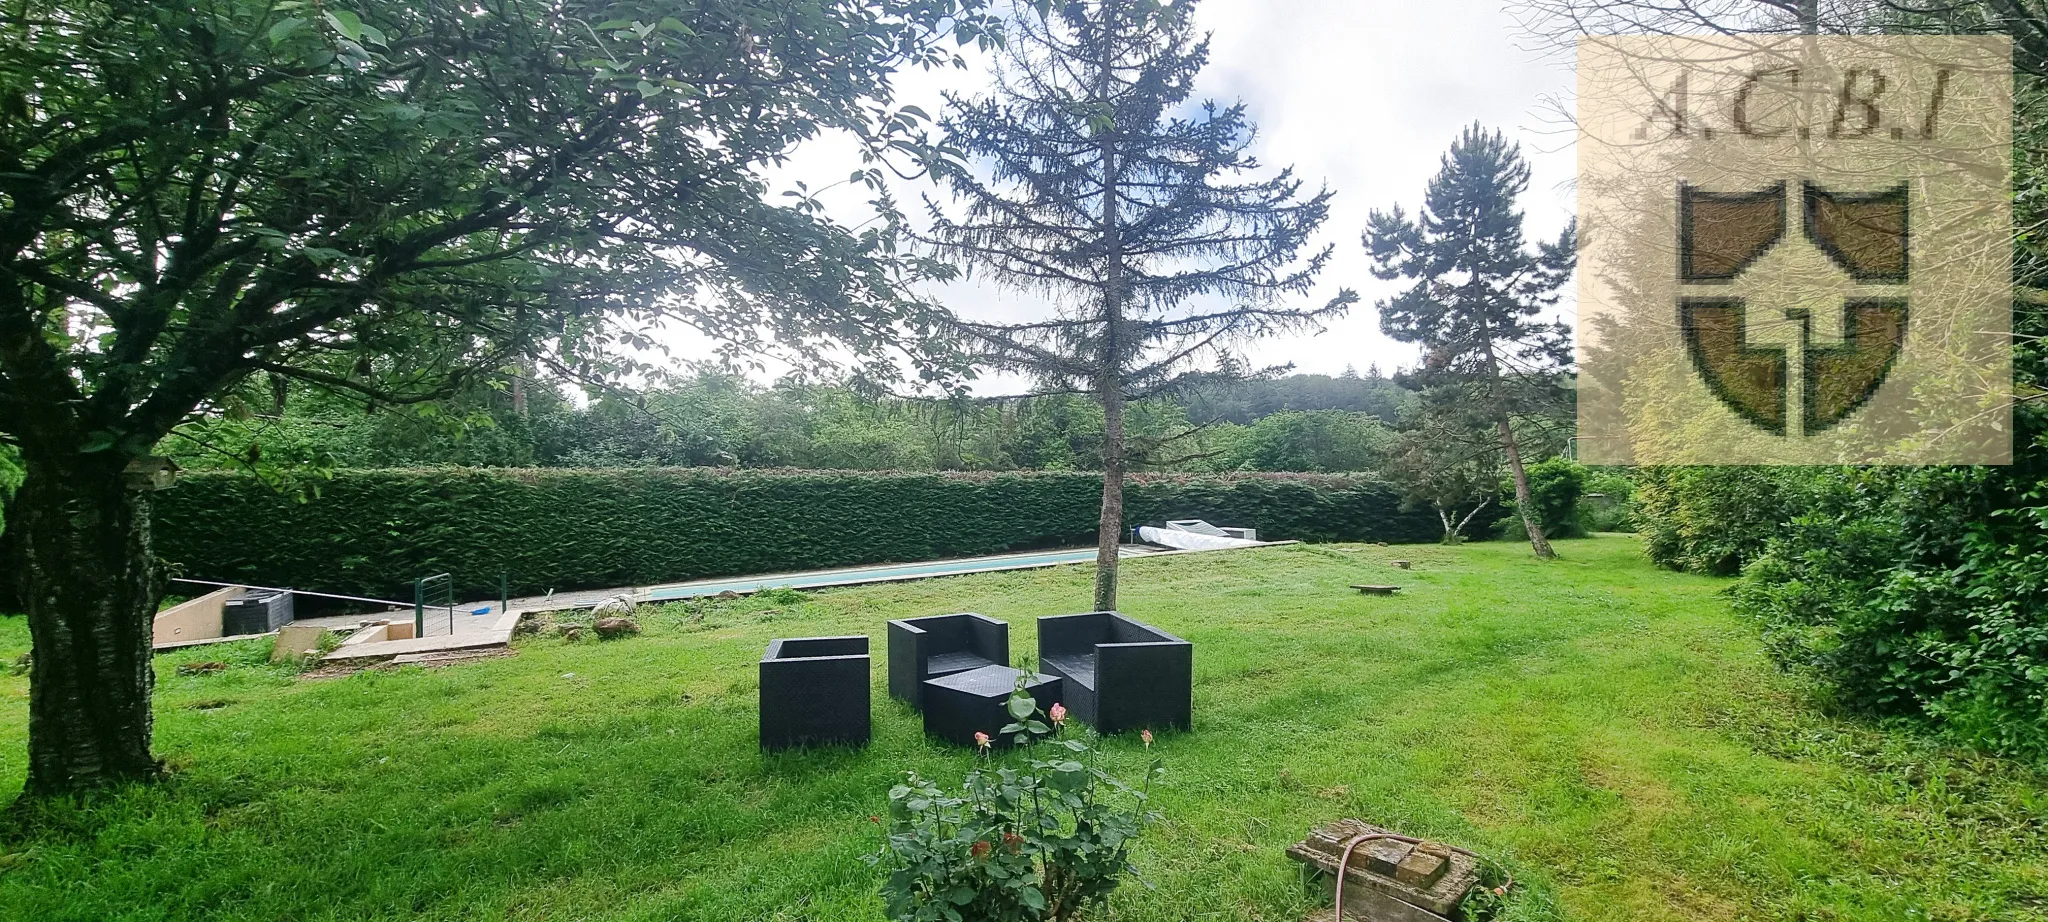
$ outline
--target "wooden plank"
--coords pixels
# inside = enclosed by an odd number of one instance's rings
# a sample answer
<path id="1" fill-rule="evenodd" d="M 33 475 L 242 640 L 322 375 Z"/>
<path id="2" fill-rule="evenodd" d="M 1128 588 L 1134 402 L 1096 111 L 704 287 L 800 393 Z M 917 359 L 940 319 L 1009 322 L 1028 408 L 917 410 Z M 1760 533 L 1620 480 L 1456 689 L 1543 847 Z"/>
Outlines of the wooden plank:
<path id="1" fill-rule="evenodd" d="M 339 647 L 322 659 L 326 664 L 391 657 L 408 654 L 499 648 L 507 646 L 510 640 L 510 632 L 493 630 L 454 635 L 439 635 L 412 639 L 379 641 Z"/>

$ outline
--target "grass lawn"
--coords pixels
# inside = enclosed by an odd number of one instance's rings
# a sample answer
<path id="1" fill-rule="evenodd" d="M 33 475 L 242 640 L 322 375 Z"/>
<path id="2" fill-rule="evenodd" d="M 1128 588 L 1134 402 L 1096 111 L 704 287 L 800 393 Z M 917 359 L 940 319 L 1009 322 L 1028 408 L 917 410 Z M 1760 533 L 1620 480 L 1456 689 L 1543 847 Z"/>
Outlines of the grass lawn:
<path id="1" fill-rule="evenodd" d="M 1504 860 L 1519 882 L 1511 917 L 1533 919 L 2048 920 L 2048 785 L 2029 770 L 1821 714 L 1763 660 L 1751 631 L 1728 612 L 1716 581 L 1653 570 L 1630 537 L 1561 542 L 1562 561 L 1541 565 L 1518 543 L 1444 547 L 1300 546 L 1127 562 L 1124 610 L 1196 643 L 1196 732 L 1159 738 L 1167 773 L 1153 794 L 1167 821 L 1150 833 L 1138 860 L 1153 888 L 1125 887 L 1107 914 L 1116 920 L 1299 919 L 1311 906 L 1281 848 L 1318 822 L 1348 815 L 1465 845 Z M 157 742 L 173 780 L 0 828 L 0 918 L 30 920 L 228 919 L 879 920 L 878 874 L 860 860 L 880 847 L 886 789 L 906 768 L 957 781 L 973 757 L 922 738 L 916 715 L 885 696 L 883 620 L 970 609 L 1010 621 L 1014 655 L 1035 650 L 1034 616 L 1080 611 L 1089 595 L 1086 567 L 1064 567 L 642 610 L 646 636 L 610 642 L 526 639 L 515 657 L 429 672 L 413 668 L 314 682 L 266 665 L 252 643 L 159 657 Z M 755 663 L 769 638 L 843 633 L 874 637 L 875 741 L 869 749 L 761 757 L 755 745 Z M 0 672 L 0 800 L 11 799 L 23 778 L 27 680 Z M 0 664 L 28 647 L 22 619 L 0 617 Z M 1344 587 L 1356 581 L 1404 583 L 1402 596 L 1364 599 Z M 231 661 L 226 672 L 181 677 L 173 667 L 206 658 Z M 1140 763 L 1136 739 L 1109 743 L 1111 759 Z"/>

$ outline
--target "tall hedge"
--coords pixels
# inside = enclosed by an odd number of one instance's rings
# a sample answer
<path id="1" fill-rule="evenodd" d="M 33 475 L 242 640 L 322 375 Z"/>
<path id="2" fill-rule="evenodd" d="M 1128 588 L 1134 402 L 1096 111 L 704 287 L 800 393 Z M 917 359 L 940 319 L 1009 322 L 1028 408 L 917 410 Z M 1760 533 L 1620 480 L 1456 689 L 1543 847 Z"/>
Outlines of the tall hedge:
<path id="1" fill-rule="evenodd" d="M 194 473 L 155 497 L 156 552 L 188 577 L 404 599 L 412 579 L 439 572 L 454 573 L 466 598 L 495 593 L 502 572 L 514 594 L 651 584 L 721 576 L 986 554 L 1090 542 L 1099 508 L 1100 477 L 1086 474 L 894 474 L 686 469 L 584 470 L 347 470 L 328 480 L 283 490 L 242 474 Z M 1434 541 L 1440 528 L 1428 512 L 1403 512 L 1392 489 L 1364 478 L 1308 475 L 1137 476 L 1127 493 L 1128 519 L 1135 524 L 1187 517 L 1258 528 L 1264 538 L 1404 542 Z"/>

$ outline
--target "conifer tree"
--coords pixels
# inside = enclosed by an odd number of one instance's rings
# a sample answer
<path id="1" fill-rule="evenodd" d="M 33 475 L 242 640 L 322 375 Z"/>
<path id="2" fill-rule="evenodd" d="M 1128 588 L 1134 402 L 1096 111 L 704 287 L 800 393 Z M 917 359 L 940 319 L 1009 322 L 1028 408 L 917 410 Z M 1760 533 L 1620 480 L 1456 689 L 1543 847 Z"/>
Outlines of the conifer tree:
<path id="1" fill-rule="evenodd" d="M 934 168 L 954 199 L 952 210 L 933 202 L 931 240 L 943 254 L 1011 286 L 1047 296 L 1048 315 L 1018 324 L 961 322 L 958 328 L 982 365 L 1026 373 L 1044 390 L 1091 393 L 1101 402 L 1106 428 L 1095 607 L 1115 607 L 1123 482 L 1129 461 L 1124 435 L 1125 404 L 1199 377 L 1216 378 L 1202 366 L 1253 337 L 1310 327 L 1347 309 L 1356 296 L 1347 290 L 1319 307 L 1282 304 L 1284 296 L 1305 294 L 1330 255 L 1329 247 L 1303 254 L 1327 214 L 1328 190 L 1307 195 L 1289 169 L 1266 174 L 1250 152 L 1255 131 L 1242 104 L 1193 103 L 1195 78 L 1207 60 L 1208 44 L 1192 25 L 1193 0 L 1086 0 L 1017 7 L 991 95 L 974 100 L 952 95 L 942 125 L 947 146 L 963 155 Z"/>
<path id="2" fill-rule="evenodd" d="M 1489 414 L 1514 484 L 1518 509 L 1537 557 L 1555 557 L 1535 515 L 1515 422 L 1560 396 L 1559 378 L 1569 361 L 1569 330 L 1564 324 L 1542 320 L 1543 312 L 1554 305 L 1575 264 L 1575 228 L 1567 228 L 1556 241 L 1529 248 L 1524 242 L 1523 215 L 1515 203 L 1528 186 L 1530 172 L 1516 145 L 1509 144 L 1500 132 L 1468 127 L 1442 159 L 1442 167 L 1427 187 L 1423 208 L 1412 219 L 1399 208 L 1371 213 L 1363 241 L 1380 279 L 1413 281 L 1408 289 L 1379 303 L 1382 330 L 1393 339 L 1422 345 L 1425 360 L 1415 379 L 1426 387 L 1463 387 Z"/>

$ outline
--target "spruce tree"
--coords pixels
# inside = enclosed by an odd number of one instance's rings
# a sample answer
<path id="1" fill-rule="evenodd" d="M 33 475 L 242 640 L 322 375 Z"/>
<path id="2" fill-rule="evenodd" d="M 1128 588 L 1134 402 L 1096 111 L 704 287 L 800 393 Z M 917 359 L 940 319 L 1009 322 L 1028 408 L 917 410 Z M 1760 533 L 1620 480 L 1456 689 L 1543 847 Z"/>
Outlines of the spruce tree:
<path id="1" fill-rule="evenodd" d="M 1100 0 L 1019 7 L 1011 21 L 992 95 L 977 99 L 949 96 L 945 144 L 963 156 L 935 165 L 936 176 L 953 195 L 953 211 L 933 202 L 931 240 L 943 254 L 1012 287 L 1046 295 L 1049 313 L 1024 323 L 959 323 L 959 330 L 982 365 L 1026 373 L 1044 390 L 1092 394 L 1103 406 L 1105 433 L 1095 608 L 1115 608 L 1124 475 L 1130 462 L 1124 439 L 1125 404 L 1196 378 L 1216 379 L 1204 366 L 1255 336 L 1316 326 L 1356 301 L 1348 289 L 1320 307 L 1289 307 L 1282 298 L 1305 293 L 1330 256 L 1329 247 L 1303 254 L 1327 214 L 1328 190 L 1307 195 L 1289 169 L 1266 174 L 1250 152 L 1255 131 L 1243 104 L 1192 103 L 1195 78 L 1207 60 L 1207 39 L 1192 26 L 1193 0 Z"/>
<path id="2" fill-rule="evenodd" d="M 1567 228 L 1557 241 L 1530 248 L 1525 243 L 1522 214 L 1515 203 L 1528 186 L 1530 172 L 1518 149 L 1499 132 L 1467 127 L 1442 160 L 1440 172 L 1428 183 L 1422 210 L 1412 219 L 1397 206 L 1390 212 L 1373 211 L 1363 239 L 1379 279 L 1412 281 L 1404 292 L 1378 303 L 1382 330 L 1393 339 L 1422 345 L 1425 362 L 1415 378 L 1426 387 L 1462 387 L 1489 415 L 1514 484 L 1518 509 L 1536 556 L 1547 559 L 1555 556 L 1534 514 L 1515 421 L 1558 402 L 1561 375 L 1569 361 L 1569 330 L 1565 325 L 1541 319 L 1571 275 L 1575 259 L 1575 228 Z"/>

